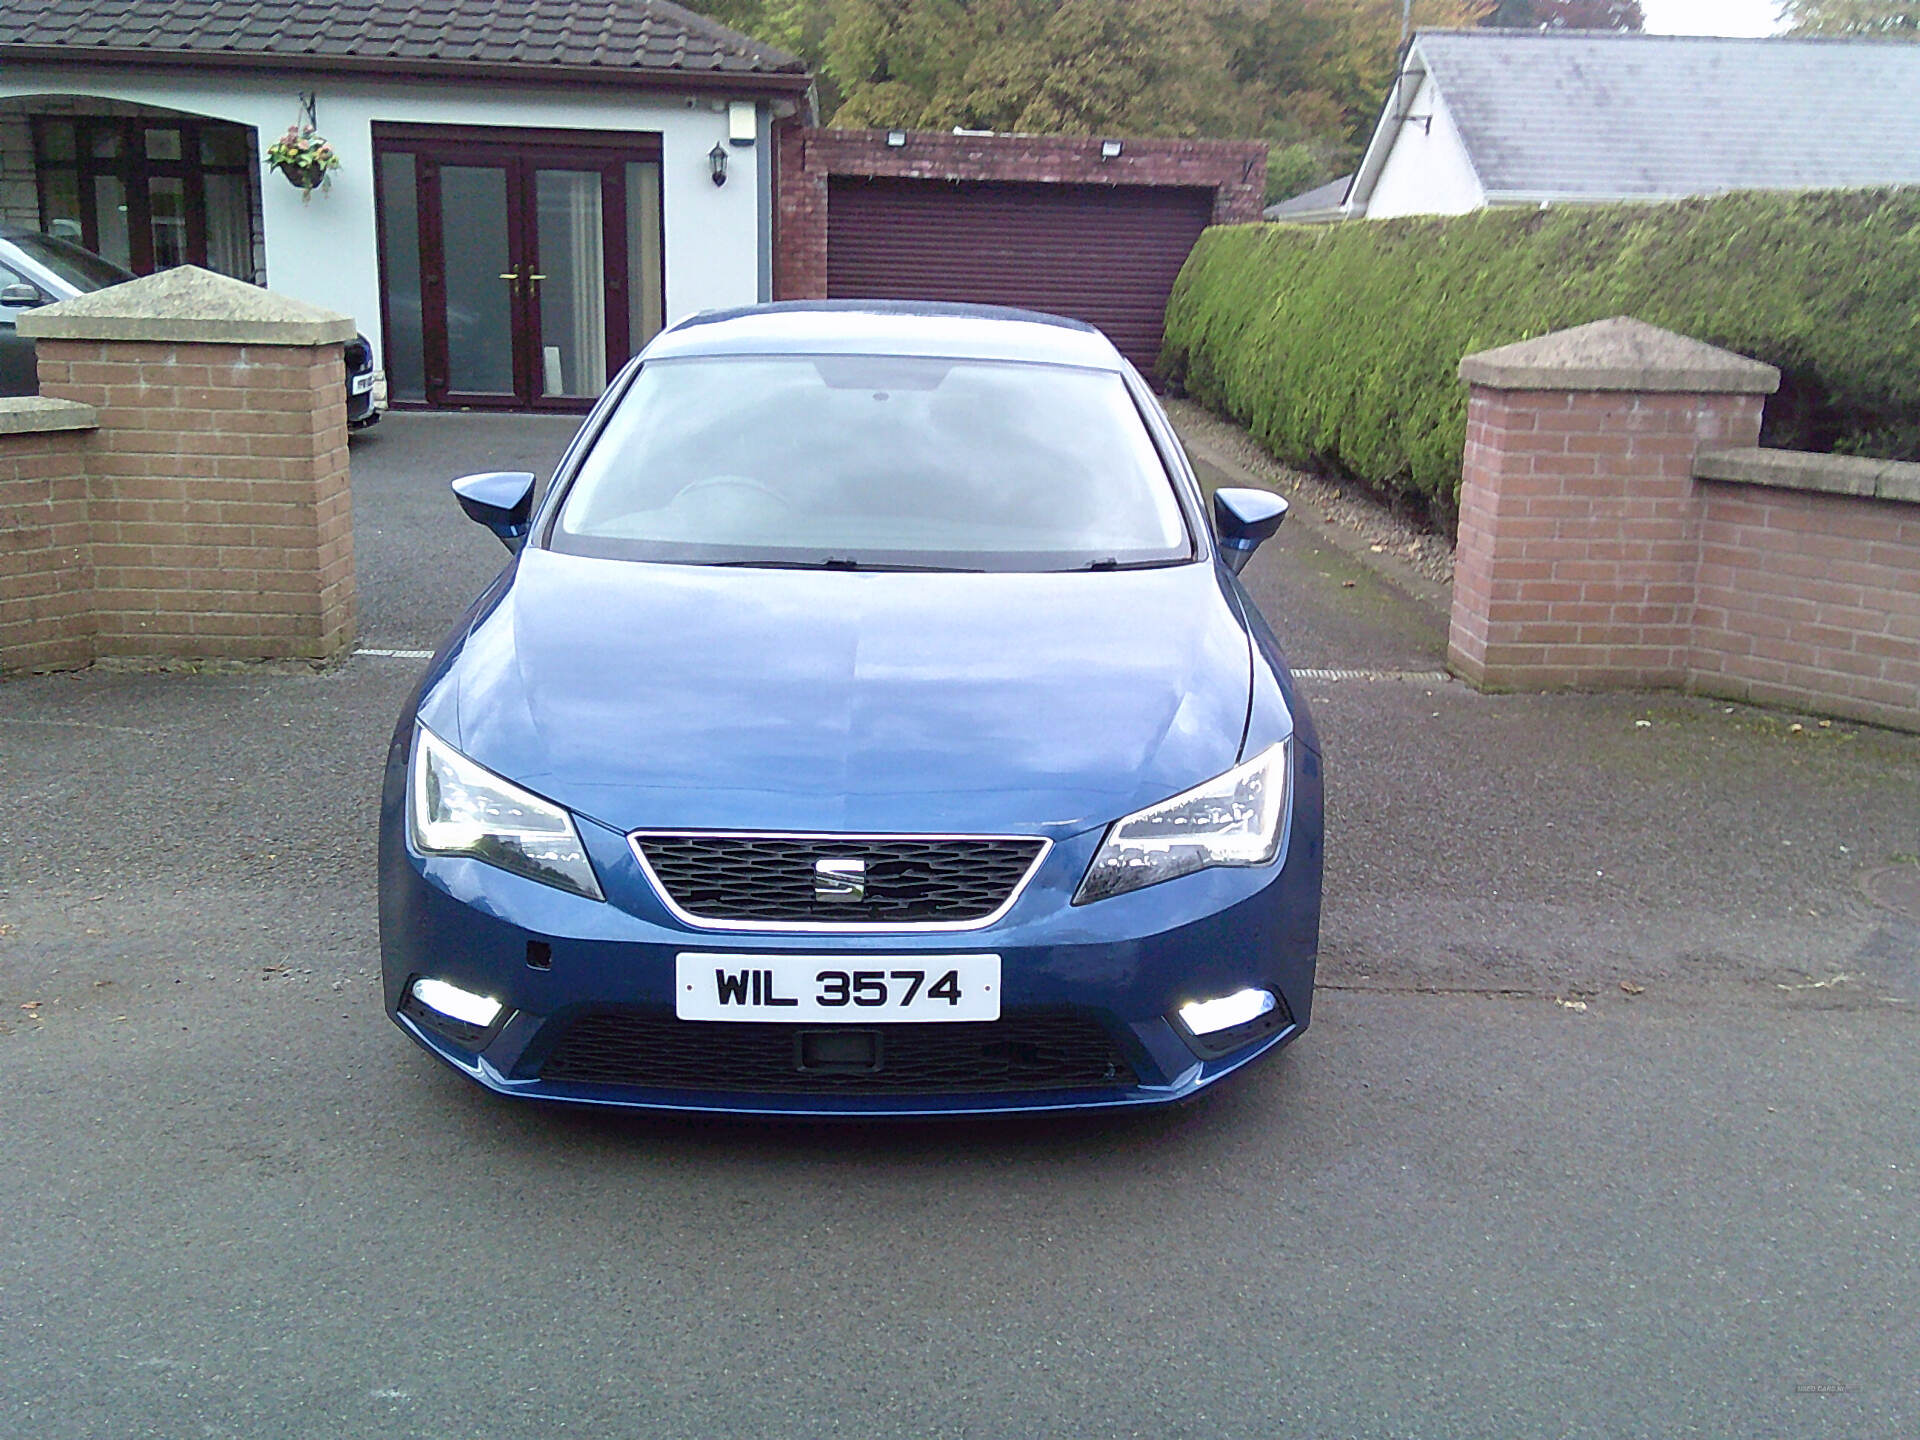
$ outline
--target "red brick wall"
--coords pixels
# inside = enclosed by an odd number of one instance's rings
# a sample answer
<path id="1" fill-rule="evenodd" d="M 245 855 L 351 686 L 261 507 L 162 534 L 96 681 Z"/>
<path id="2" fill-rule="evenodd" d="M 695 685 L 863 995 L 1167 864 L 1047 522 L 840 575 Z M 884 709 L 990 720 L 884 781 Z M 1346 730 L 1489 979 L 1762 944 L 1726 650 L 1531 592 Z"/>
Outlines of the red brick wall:
<path id="1" fill-rule="evenodd" d="M 92 432 L 83 430 L 0 434 L 0 671 L 27 671 L 79 666 L 92 660 L 91 560 L 87 510 L 87 464 Z"/>
<path id="2" fill-rule="evenodd" d="M 1101 138 L 1005 135 L 971 136 L 912 131 L 903 147 L 890 147 L 885 130 L 808 129 L 788 124 L 776 132 L 775 299 L 825 298 L 827 281 L 828 180 L 830 176 L 876 176 L 930 179 L 1201 187 L 1215 190 L 1214 223 L 1260 220 L 1267 147 L 1257 142 L 1122 139 L 1123 154 L 1110 160 L 1100 156 Z"/>
<path id="3" fill-rule="evenodd" d="M 1704 692 L 1770 703 L 1797 705 L 1910 729 L 1920 729 L 1920 505 L 1702 480 L 1703 519 L 1694 618 L 1693 685 Z"/>
<path id="4" fill-rule="evenodd" d="M 187 658 L 326 657 L 350 643 L 353 621 L 352 564 L 342 346 L 254 346 L 42 339 L 38 346 L 41 394 L 90 404 L 99 411 L 100 439 L 93 452 L 88 493 L 97 655 Z"/>
<path id="5" fill-rule="evenodd" d="M 1475 386 L 1471 394 L 1459 524 L 1451 650 L 1455 666 L 1470 680 L 1512 688 L 1684 684 L 1692 645 L 1691 612 L 1701 513 L 1691 470 L 1696 449 L 1756 444 L 1761 416 L 1761 397 L 1729 394 L 1649 394 L 1614 391 L 1507 391 Z"/>
<path id="6" fill-rule="evenodd" d="M 1698 454 L 1756 445 L 1763 406 L 1759 395 L 1505 390 L 1475 384 L 1469 403 L 1450 643 L 1451 665 L 1473 683 L 1507 689 L 1673 686 L 1920 730 L 1920 504 L 1694 477 Z"/>

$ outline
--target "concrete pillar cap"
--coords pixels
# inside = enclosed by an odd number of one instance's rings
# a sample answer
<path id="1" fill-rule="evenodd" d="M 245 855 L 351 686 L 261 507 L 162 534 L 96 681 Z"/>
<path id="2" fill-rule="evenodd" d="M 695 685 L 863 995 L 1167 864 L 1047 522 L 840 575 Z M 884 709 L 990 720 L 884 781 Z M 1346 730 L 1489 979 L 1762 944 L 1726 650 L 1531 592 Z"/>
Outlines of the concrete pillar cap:
<path id="1" fill-rule="evenodd" d="M 194 266 L 180 266 L 18 315 L 17 330 L 21 336 L 38 339 L 313 346 L 343 342 L 355 338 L 356 326 L 350 317 Z"/>
<path id="2" fill-rule="evenodd" d="M 1466 356 L 1459 364 L 1459 377 L 1473 384 L 1500 390 L 1610 390 L 1655 392 L 1773 394 L 1779 387 L 1778 368 L 1626 316 L 1618 316 Z"/>

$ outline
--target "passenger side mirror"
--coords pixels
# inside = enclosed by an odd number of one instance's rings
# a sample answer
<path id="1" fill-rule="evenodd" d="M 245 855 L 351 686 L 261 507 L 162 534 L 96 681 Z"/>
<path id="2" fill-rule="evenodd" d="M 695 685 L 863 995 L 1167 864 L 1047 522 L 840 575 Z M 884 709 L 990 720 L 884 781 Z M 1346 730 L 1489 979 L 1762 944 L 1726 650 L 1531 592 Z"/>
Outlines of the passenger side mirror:
<path id="1" fill-rule="evenodd" d="M 469 518 L 489 528 L 511 552 L 518 553 L 530 529 L 530 519 L 536 476 L 525 472 L 488 472 L 461 477 L 450 484 L 463 510 Z"/>
<path id="2" fill-rule="evenodd" d="M 9 308 L 36 308 L 46 303 L 46 298 L 38 288 L 30 283 L 18 282 L 0 286 L 0 305 Z"/>
<path id="3" fill-rule="evenodd" d="M 1277 531 L 1287 515 L 1289 507 L 1284 499 L 1267 491 L 1248 488 L 1223 488 L 1216 491 L 1214 497 L 1215 522 L 1224 561 L 1233 572 L 1240 573 L 1257 547 Z"/>

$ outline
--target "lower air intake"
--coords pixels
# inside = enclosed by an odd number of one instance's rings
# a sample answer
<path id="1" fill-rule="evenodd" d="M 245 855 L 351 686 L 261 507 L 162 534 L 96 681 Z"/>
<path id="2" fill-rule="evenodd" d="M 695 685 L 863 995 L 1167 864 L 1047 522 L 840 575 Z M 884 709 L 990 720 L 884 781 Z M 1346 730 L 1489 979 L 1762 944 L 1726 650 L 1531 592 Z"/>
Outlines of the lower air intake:
<path id="1" fill-rule="evenodd" d="M 856 1027 L 815 1027 L 725 1022 L 691 1022 L 661 1015 L 601 1012 L 573 1021 L 539 1070 L 542 1080 L 578 1084 L 741 1093 L 930 1094 L 1109 1087 L 1132 1084 L 1134 1075 L 1103 1027 L 1086 1017 L 1072 1014 L 1030 1014 L 992 1022 Z M 855 1036 L 873 1037 L 870 1048 L 823 1043 L 820 1037 L 851 1040 Z M 871 1055 L 871 1063 L 845 1063 L 853 1047 Z M 823 1053 L 841 1057 L 829 1065 L 817 1062 Z"/>

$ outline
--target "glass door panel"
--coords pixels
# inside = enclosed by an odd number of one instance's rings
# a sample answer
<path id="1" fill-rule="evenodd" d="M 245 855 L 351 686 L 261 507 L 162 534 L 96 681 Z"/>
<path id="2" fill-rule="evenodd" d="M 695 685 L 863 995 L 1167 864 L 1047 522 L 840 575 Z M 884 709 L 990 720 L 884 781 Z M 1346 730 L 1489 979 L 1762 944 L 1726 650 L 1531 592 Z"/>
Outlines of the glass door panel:
<path id="1" fill-rule="evenodd" d="M 128 202 L 124 183 L 118 176 L 95 176 L 93 183 L 93 195 L 98 253 L 125 268 L 132 268 L 131 235 L 128 214 Z"/>
<path id="2" fill-rule="evenodd" d="M 538 169 L 535 173 L 537 231 L 529 281 L 536 301 L 539 325 L 537 378 L 540 396 L 594 398 L 605 389 L 607 350 L 607 280 L 602 171 Z"/>
<path id="3" fill-rule="evenodd" d="M 508 174 L 507 167 L 447 165 L 440 167 L 441 234 L 443 246 L 448 391 L 458 394 L 514 396 L 515 291 L 518 274 L 509 241 Z"/>
<path id="4" fill-rule="evenodd" d="M 163 269 L 188 263 L 188 248 L 185 182 L 181 177 L 150 176 L 147 183 L 154 269 Z"/>
<path id="5" fill-rule="evenodd" d="M 624 167 L 626 198 L 627 289 L 629 306 L 629 349 L 636 353 L 662 328 L 664 307 L 662 251 L 661 168 L 657 161 L 627 163 Z"/>
<path id="6" fill-rule="evenodd" d="M 255 277 L 250 200 L 247 176 L 217 172 L 207 172 L 204 182 L 207 269 L 250 282 Z"/>
<path id="7" fill-rule="evenodd" d="M 388 152 L 376 157 L 386 326 L 384 359 L 390 399 L 420 403 L 427 399 L 417 157 L 408 152 Z"/>

